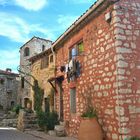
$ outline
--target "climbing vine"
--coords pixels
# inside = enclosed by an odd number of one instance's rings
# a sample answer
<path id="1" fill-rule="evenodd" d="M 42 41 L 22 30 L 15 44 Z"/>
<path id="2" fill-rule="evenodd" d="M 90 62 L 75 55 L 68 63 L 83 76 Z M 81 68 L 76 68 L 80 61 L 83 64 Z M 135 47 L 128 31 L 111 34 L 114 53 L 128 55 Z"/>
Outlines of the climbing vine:
<path id="1" fill-rule="evenodd" d="M 37 80 L 34 80 L 33 90 L 34 92 L 34 108 L 37 113 L 41 112 L 42 110 L 42 105 L 44 93 L 44 90 L 39 87 L 38 82 Z"/>

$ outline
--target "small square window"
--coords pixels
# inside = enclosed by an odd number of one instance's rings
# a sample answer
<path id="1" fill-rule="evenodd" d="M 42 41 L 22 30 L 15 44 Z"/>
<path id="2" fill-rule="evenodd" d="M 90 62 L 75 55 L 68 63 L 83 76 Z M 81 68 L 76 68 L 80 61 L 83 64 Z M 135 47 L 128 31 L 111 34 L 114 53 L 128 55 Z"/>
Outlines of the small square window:
<path id="1" fill-rule="evenodd" d="M 48 62 L 52 63 L 53 61 L 53 55 L 50 55 L 50 61 Z"/>
<path id="2" fill-rule="evenodd" d="M 79 54 L 83 53 L 84 49 L 84 47 L 83 42 L 79 43 L 77 46 L 78 54 Z"/>
<path id="3" fill-rule="evenodd" d="M 41 69 L 48 67 L 49 63 L 49 57 L 48 56 L 44 56 L 41 60 Z"/>
<path id="4" fill-rule="evenodd" d="M 69 51 L 69 59 L 72 59 L 81 54 L 84 52 L 84 47 L 83 42 L 82 42 L 75 44 Z"/>
<path id="5" fill-rule="evenodd" d="M 0 84 L 4 85 L 2 84 L 4 84 L 4 79 L 2 78 L 0 78 Z"/>

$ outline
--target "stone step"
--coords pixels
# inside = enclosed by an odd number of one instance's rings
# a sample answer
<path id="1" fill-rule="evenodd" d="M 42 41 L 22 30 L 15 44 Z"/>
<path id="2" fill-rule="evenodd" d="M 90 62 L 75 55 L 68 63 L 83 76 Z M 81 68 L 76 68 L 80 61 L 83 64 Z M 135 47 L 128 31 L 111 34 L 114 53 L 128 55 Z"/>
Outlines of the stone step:
<path id="1" fill-rule="evenodd" d="M 66 135 L 65 131 L 65 127 L 62 125 L 55 125 L 54 131 L 55 130 L 57 136 L 62 137 L 60 136 L 65 136 Z"/>

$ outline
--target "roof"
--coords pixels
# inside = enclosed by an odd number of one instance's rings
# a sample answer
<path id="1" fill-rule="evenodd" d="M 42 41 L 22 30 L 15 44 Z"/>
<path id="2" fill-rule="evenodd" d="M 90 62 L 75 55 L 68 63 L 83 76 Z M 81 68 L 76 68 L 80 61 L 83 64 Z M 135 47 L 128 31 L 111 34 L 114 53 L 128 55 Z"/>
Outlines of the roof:
<path id="1" fill-rule="evenodd" d="M 98 9 L 100 5 L 101 5 L 105 2 L 106 2 L 108 7 L 110 5 L 108 4 L 114 3 L 120 0 L 98 0 L 84 13 L 82 13 L 84 14 L 80 16 L 67 30 L 52 44 L 52 47 L 54 47 L 60 42 L 71 32 L 72 32 L 73 28 L 74 30 L 75 28 L 76 27 L 83 21 L 92 13 Z M 98 11 L 97 12 L 98 14 Z"/>
<path id="2" fill-rule="evenodd" d="M 43 40 L 47 42 L 51 42 L 53 41 L 42 38 L 34 36 L 35 37 L 33 37 L 29 40 L 23 45 L 19 48 L 21 49 L 27 44 L 33 40 L 35 38 L 41 40 Z"/>
<path id="3" fill-rule="evenodd" d="M 63 34 L 59 37 L 58 38 L 52 45 L 52 49 L 53 48 L 67 36 L 71 31 L 75 28 L 83 21 L 92 13 L 95 11 L 96 11 L 97 8 L 105 2 L 107 2 L 107 4 L 109 3 L 113 3 L 117 1 L 120 1 L 118 0 L 97 0 L 88 10 L 75 21 Z M 47 54 L 47 53 L 49 49 L 51 50 L 51 48 L 48 49 L 46 50 L 45 51 L 38 54 L 34 56 L 29 59 L 30 61 L 34 61 Z"/>
<path id="4" fill-rule="evenodd" d="M 6 75 L 10 75 L 17 76 L 18 78 L 19 74 L 11 72 L 5 70 L 5 71 L 0 69 L 0 74 Z"/>

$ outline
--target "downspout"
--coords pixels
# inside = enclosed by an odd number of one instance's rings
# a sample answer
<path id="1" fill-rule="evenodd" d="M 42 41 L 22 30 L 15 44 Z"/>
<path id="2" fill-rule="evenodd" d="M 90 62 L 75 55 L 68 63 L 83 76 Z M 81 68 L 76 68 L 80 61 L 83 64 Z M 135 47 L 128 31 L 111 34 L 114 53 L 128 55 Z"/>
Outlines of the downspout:
<path id="1" fill-rule="evenodd" d="M 54 77 L 56 77 L 56 68 L 55 65 L 56 67 L 55 61 L 56 63 L 55 59 L 56 60 L 55 56 L 54 47 L 55 46 L 51 45 L 51 50 L 53 54 L 54 60 L 53 64 L 54 62 Z M 50 82 L 49 82 L 54 89 L 55 89 L 54 100 L 54 109 L 56 112 L 55 108 L 56 110 L 56 104 L 55 100 L 57 91 L 56 86 L 56 82 L 55 80 L 55 85 L 54 85 Z"/>

